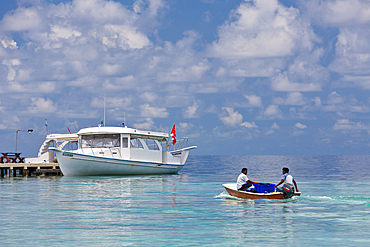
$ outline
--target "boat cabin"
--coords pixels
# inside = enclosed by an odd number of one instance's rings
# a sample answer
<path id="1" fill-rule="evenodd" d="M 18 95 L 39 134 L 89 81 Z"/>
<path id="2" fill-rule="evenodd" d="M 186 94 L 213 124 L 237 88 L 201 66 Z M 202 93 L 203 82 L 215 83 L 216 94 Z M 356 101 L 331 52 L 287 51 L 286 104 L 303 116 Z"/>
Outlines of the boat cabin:
<path id="1" fill-rule="evenodd" d="M 114 158 L 140 160 L 145 161 L 162 162 L 162 144 L 159 142 L 167 142 L 169 134 L 157 132 L 140 131 L 128 128 L 102 127 L 100 129 L 101 133 L 97 133 L 93 128 L 84 129 L 77 133 L 79 137 L 78 142 L 79 144 L 77 152 L 79 153 L 97 156 L 113 157 Z"/>

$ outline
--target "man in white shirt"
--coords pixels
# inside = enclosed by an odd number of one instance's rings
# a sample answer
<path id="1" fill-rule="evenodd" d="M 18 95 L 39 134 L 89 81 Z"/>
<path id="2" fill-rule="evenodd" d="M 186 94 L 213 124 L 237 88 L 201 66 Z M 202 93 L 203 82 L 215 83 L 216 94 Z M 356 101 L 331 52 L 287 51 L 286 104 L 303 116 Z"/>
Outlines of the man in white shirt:
<path id="1" fill-rule="evenodd" d="M 283 192 L 284 190 L 284 188 L 287 188 L 289 190 L 291 190 L 293 187 L 293 183 L 295 187 L 297 192 L 299 192 L 297 185 L 293 177 L 289 173 L 289 168 L 284 167 L 282 170 L 283 176 L 282 174 L 282 178 L 280 182 L 273 187 L 275 187 L 277 191 Z M 283 184 L 284 185 L 280 188 L 277 187 L 281 184 Z"/>
<path id="2" fill-rule="evenodd" d="M 247 168 L 242 168 L 241 173 L 238 177 L 237 182 L 237 189 L 240 190 L 245 190 L 250 187 L 254 184 L 257 183 L 258 185 L 258 182 L 254 182 L 248 179 L 247 174 L 248 171 Z"/>

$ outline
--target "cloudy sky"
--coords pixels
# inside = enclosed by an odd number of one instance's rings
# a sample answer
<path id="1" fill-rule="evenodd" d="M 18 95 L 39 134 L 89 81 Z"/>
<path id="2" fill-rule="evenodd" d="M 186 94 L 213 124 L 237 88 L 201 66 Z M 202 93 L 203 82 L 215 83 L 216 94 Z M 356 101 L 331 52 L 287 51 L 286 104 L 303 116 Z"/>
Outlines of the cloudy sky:
<path id="1" fill-rule="evenodd" d="M 192 154 L 369 154 L 370 143 L 370 2 L 365 0 L 204 0 L 185 1 L 179 0 L 7 0 L 0 3 L 0 152 L 15 152 L 16 130 L 34 129 L 32 134 L 18 132 L 18 150 L 25 156 L 34 156 L 42 141 L 46 118 L 51 133 L 76 132 L 83 127 L 97 126 L 104 117 L 104 101 L 105 97 L 106 125 L 117 126 L 124 121 L 130 127 L 168 131 L 176 124 L 177 136 L 189 136 L 189 144 L 199 146 Z"/>

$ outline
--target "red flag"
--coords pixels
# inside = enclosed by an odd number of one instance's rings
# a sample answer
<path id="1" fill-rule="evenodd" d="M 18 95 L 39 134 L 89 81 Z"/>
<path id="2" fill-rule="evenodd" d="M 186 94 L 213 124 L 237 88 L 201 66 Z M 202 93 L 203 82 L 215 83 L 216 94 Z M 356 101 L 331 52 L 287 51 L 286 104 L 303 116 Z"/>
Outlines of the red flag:
<path id="1" fill-rule="evenodd" d="M 175 124 L 174 124 L 172 129 L 171 132 L 171 136 L 173 141 L 173 145 L 177 144 L 176 143 L 176 135 L 175 128 Z"/>
<path id="2" fill-rule="evenodd" d="M 67 128 L 68 130 L 71 135 L 71 132 L 68 126 Z"/>

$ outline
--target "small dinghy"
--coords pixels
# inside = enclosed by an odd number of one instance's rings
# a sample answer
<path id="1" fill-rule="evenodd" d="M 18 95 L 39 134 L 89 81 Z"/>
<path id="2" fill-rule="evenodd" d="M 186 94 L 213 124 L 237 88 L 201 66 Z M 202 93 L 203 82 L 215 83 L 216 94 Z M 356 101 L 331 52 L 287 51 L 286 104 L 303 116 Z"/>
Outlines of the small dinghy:
<path id="1" fill-rule="evenodd" d="M 273 184 L 254 184 L 255 188 L 250 191 L 245 191 L 237 190 L 236 185 L 236 183 L 225 183 L 227 184 L 222 184 L 222 185 L 230 195 L 236 197 L 246 199 L 278 199 L 283 200 L 281 199 L 286 199 L 288 198 L 284 198 L 283 192 L 275 192 L 275 188 Z M 301 192 L 295 192 L 289 197 L 300 196 Z"/>

